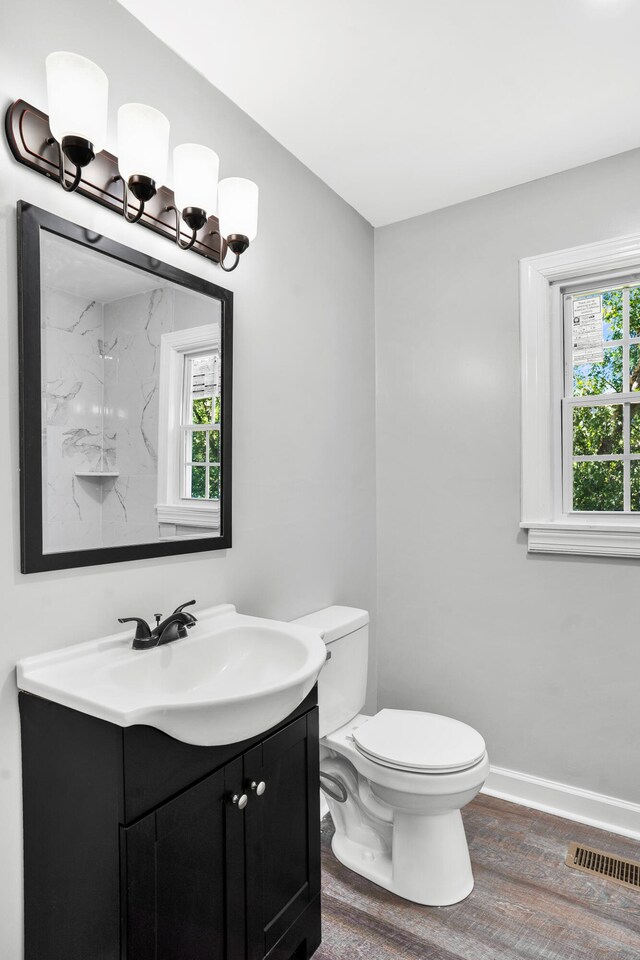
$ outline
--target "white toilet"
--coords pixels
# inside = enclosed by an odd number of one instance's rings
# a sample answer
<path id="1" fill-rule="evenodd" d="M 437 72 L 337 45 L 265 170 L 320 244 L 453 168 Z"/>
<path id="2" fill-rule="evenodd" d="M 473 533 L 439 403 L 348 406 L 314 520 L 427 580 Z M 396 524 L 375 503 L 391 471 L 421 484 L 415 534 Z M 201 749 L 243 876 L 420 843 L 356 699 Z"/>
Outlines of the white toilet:
<path id="1" fill-rule="evenodd" d="M 371 718 L 360 713 L 365 700 L 368 654 L 368 612 L 334 605 L 295 621 L 323 630 L 329 658 L 319 678 L 320 752 L 320 776 L 335 827 L 332 848 L 336 857 L 349 868 L 401 897 L 425 905 L 449 905 L 464 899 L 473 889 L 473 877 L 460 810 L 476 796 L 490 771 L 484 739 L 472 727 L 450 718 L 424 712 L 384 709 Z"/>

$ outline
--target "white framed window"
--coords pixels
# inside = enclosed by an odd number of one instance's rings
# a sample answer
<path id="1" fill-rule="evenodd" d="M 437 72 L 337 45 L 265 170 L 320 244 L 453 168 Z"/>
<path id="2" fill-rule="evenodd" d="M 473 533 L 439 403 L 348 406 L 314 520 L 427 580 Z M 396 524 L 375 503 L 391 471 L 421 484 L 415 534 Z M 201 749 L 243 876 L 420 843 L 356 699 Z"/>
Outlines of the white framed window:
<path id="1" fill-rule="evenodd" d="M 218 349 L 212 348 L 202 351 L 184 353 L 182 412 L 180 428 L 181 436 L 181 500 L 203 500 L 220 502 L 221 435 L 220 430 L 221 399 L 220 392 L 220 354 Z"/>
<path id="2" fill-rule="evenodd" d="M 158 477 L 158 499 L 156 510 L 160 524 L 220 529 L 220 517 L 222 432 L 220 333 L 218 325 L 202 326 L 162 335 L 160 350 Z"/>
<path id="3" fill-rule="evenodd" d="M 533 552 L 543 552 L 640 557 L 640 236 L 629 236 L 520 261 L 522 393 L 522 527 L 528 530 L 528 549 Z"/>

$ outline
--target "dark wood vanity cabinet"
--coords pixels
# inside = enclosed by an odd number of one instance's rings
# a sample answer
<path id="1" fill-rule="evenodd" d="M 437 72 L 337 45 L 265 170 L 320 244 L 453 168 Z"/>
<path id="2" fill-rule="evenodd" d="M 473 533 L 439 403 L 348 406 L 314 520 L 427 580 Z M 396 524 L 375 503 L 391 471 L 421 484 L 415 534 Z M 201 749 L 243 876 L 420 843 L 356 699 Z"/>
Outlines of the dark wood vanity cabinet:
<path id="1" fill-rule="evenodd" d="M 25 960 L 290 960 L 308 960 L 320 943 L 320 883 L 317 707 L 315 689 L 290 717 L 262 736 L 234 745 L 199 747 L 183 744 L 148 726 L 121 728 L 28 694 L 20 693 L 23 751 L 25 882 Z M 236 800 L 244 794 L 249 798 L 243 810 Z"/>
<path id="2" fill-rule="evenodd" d="M 242 811 L 230 809 L 226 801 L 235 781 L 242 782 L 242 760 L 236 760 L 130 826 L 121 828 L 121 887 L 123 923 L 123 957 L 144 960 L 180 957 L 213 960 L 244 956 L 244 926 L 241 906 L 244 902 L 243 824 Z"/>
<path id="3" fill-rule="evenodd" d="M 248 751 L 244 756 L 245 775 L 250 789 L 252 783 L 264 783 L 267 788 L 255 803 L 252 796 L 245 811 L 246 873 L 247 903 L 252 905 L 247 915 L 247 960 L 260 960 L 271 953 L 305 910 L 310 909 L 320 893 L 319 796 L 317 748 L 318 732 L 317 709 L 301 717 Z M 310 798 L 308 805 L 297 800 L 302 794 Z"/>

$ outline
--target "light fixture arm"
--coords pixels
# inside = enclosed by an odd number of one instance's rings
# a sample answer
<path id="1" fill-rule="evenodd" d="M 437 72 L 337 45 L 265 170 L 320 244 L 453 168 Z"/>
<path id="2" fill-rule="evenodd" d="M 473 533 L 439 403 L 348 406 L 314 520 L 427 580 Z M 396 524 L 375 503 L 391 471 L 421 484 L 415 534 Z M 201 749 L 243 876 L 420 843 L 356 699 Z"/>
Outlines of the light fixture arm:
<path id="1" fill-rule="evenodd" d="M 123 197 L 122 201 L 123 205 L 123 216 L 127 222 L 133 224 L 139 222 L 145 210 L 145 200 L 140 200 L 137 212 L 131 217 L 128 212 L 129 206 L 129 200 L 130 190 L 127 182 L 123 177 L 118 174 L 112 178 L 113 183 L 121 180 L 123 184 Z"/>
<path id="2" fill-rule="evenodd" d="M 175 205 L 169 205 L 164 209 L 168 212 L 174 210 L 176 223 L 175 234 L 175 241 L 182 250 L 190 250 L 194 245 L 197 238 L 197 229 L 192 228 L 192 235 L 189 241 L 185 245 L 180 238 L 180 228 L 181 216 L 180 212 Z"/>
<path id="3" fill-rule="evenodd" d="M 209 231 L 209 236 L 217 236 L 220 241 L 220 254 L 219 267 L 225 272 L 232 272 L 238 265 L 240 258 L 240 253 L 236 252 L 234 253 L 235 259 L 231 266 L 225 266 L 224 261 L 229 248 L 227 241 L 218 230 Z"/>
<path id="4" fill-rule="evenodd" d="M 56 145 L 58 153 L 58 159 L 59 181 L 63 189 L 67 192 L 74 192 L 80 184 L 82 173 L 82 168 L 78 165 L 75 166 L 75 173 L 72 182 L 67 185 L 66 178 L 66 172 L 64 166 L 65 155 L 59 142 L 52 137 L 46 139 L 46 145 Z"/>

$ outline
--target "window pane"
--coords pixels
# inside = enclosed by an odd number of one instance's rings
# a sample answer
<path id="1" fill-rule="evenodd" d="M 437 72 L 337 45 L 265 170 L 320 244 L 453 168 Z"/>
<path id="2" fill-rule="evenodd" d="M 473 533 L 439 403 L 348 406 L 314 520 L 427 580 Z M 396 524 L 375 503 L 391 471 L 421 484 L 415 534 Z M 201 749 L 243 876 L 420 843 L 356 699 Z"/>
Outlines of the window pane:
<path id="1" fill-rule="evenodd" d="M 603 329 L 603 339 L 606 341 L 622 339 L 623 335 L 623 295 L 622 290 L 608 291 L 602 295 Z"/>
<path id="2" fill-rule="evenodd" d="M 220 423 L 221 403 L 221 399 L 219 395 L 214 397 L 214 418 L 213 423 Z"/>
<path id="3" fill-rule="evenodd" d="M 640 404 L 630 404 L 629 408 L 630 412 L 630 453 L 640 453 Z"/>
<path id="4" fill-rule="evenodd" d="M 206 480 L 205 472 L 206 468 L 203 466 L 193 466 L 191 469 L 191 498 L 204 498 L 206 490 L 205 488 Z"/>
<path id="5" fill-rule="evenodd" d="M 640 287 L 635 287 L 630 290 L 630 306 L 629 329 L 629 335 L 632 337 L 640 337 Z"/>
<path id="6" fill-rule="evenodd" d="M 573 396 L 588 396 L 622 392 L 623 386 L 622 368 L 623 364 L 623 347 L 617 347 L 605 350 L 603 362 L 577 365 L 573 367 Z"/>
<path id="7" fill-rule="evenodd" d="M 195 462 L 204 462 L 206 459 L 206 451 L 207 433 L 204 431 L 193 431 L 192 436 L 191 445 L 192 447 L 190 459 Z"/>
<path id="8" fill-rule="evenodd" d="M 209 460 L 214 463 L 219 463 L 220 459 L 220 434 L 219 430 L 212 430 L 209 435 L 210 446 L 209 451 Z"/>
<path id="9" fill-rule="evenodd" d="M 629 348 L 629 391 L 636 391 L 640 390 L 640 345 L 631 344 Z"/>
<path id="10" fill-rule="evenodd" d="M 631 500 L 630 505 L 632 511 L 640 511 L 640 461 L 631 461 L 630 466 L 630 490 Z"/>
<path id="11" fill-rule="evenodd" d="M 212 499 L 219 499 L 220 495 L 220 466 L 214 466 L 209 468 L 209 497 Z"/>
<path id="12" fill-rule="evenodd" d="M 579 511 L 621 511 L 624 507 L 623 482 L 624 474 L 624 467 L 622 461 L 582 462 L 573 464 L 573 509 Z"/>
<path id="13" fill-rule="evenodd" d="M 212 400 L 211 396 L 206 398 L 193 399 L 192 416 L 192 422 L 195 424 L 207 424 L 211 423 L 212 411 Z"/>
<path id="14" fill-rule="evenodd" d="M 608 406 L 574 407 L 573 414 L 573 456 L 590 455 L 610 455 L 624 452 L 623 441 L 623 409 L 622 404 Z"/>

